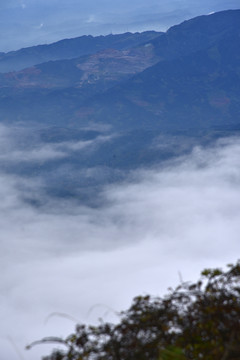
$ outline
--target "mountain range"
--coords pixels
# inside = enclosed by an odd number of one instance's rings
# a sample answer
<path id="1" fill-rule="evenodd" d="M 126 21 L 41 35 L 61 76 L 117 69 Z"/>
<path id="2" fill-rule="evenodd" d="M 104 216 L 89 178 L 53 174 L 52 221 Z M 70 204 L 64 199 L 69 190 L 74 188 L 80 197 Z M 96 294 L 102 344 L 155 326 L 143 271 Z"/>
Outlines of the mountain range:
<path id="1" fill-rule="evenodd" d="M 53 44 L 36 46 L 0 55 L 0 119 L 2 124 L 18 127 L 27 126 L 27 131 L 18 131 L 24 139 L 22 146 L 29 151 L 36 146 L 50 145 L 85 143 L 86 147 L 68 146 L 67 155 L 53 161 L 32 162 L 15 164 L 3 163 L 5 169 L 29 176 L 43 176 L 46 181 L 46 189 L 52 193 L 63 195 L 75 194 L 80 188 L 84 188 L 84 194 L 101 184 L 121 179 L 124 172 L 139 167 L 157 164 L 178 154 L 183 154 L 191 150 L 193 145 L 208 143 L 219 137 L 238 133 L 240 126 L 240 10 L 228 10 L 192 19 L 172 27 L 165 33 L 151 31 L 142 33 L 101 36 L 97 37 L 85 36 L 74 39 L 66 39 Z M 92 168 L 92 174 L 87 176 L 84 170 Z M 61 175 L 61 182 L 56 174 L 56 167 Z M 83 175 L 79 181 L 79 170 Z"/>

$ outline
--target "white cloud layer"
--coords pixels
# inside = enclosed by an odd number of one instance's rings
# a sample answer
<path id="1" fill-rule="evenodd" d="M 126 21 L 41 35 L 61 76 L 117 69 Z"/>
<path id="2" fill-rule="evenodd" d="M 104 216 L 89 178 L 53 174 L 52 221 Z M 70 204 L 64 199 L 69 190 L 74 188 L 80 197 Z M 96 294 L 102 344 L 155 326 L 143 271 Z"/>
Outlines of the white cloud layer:
<path id="1" fill-rule="evenodd" d="M 0 123 L 0 164 L 6 162 L 9 164 L 13 163 L 33 163 L 53 161 L 71 156 L 72 152 L 87 151 L 92 151 L 98 147 L 99 145 L 112 139 L 114 135 L 98 135 L 94 140 L 71 141 L 67 141 L 47 143 L 37 141 L 34 143 L 27 137 L 22 128 L 10 128 Z M 25 138 L 21 140 L 21 136 Z"/>
<path id="2" fill-rule="evenodd" d="M 82 322 L 91 322 L 102 316 L 106 316 L 106 320 L 115 318 L 110 309 L 121 310 L 129 306 L 132 297 L 141 293 L 163 294 L 168 286 L 174 286 L 179 282 L 178 272 L 180 271 L 184 280 L 196 279 L 200 270 L 205 267 L 222 266 L 237 259 L 240 248 L 239 238 L 240 228 L 240 138 L 219 141 L 216 146 L 209 149 L 195 148 L 192 154 L 170 163 L 163 168 L 137 171 L 124 183 L 106 188 L 103 194 L 103 203 L 101 207 L 91 208 L 74 204 L 69 201 L 46 199 L 45 207 L 35 208 L 23 201 L 23 192 L 38 192 L 38 184 L 10 175 L 0 174 L 0 253 L 2 269 L 0 291 L 0 341 L 1 355 L 3 359 L 14 360 L 20 359 L 19 351 L 24 360 L 40 359 L 42 355 L 49 353 L 49 347 L 37 347 L 26 353 L 23 348 L 26 344 L 45 336 L 56 335 L 66 335 L 75 328 L 72 322 L 61 317 L 52 317 L 44 323 L 49 314 L 55 312 L 66 313 Z"/>

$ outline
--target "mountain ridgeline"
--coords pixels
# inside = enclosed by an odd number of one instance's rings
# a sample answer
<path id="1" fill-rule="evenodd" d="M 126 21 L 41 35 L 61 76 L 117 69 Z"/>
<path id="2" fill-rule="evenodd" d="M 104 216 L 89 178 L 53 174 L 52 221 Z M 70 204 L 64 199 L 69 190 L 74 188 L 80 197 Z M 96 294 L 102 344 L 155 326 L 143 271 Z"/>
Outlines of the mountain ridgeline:
<path id="1" fill-rule="evenodd" d="M 100 36 L 94 37 L 90 35 L 86 36 L 83 36 L 71 39 L 66 39 L 47 45 L 40 45 L 21 49 L 17 51 L 13 51 L 6 53 L 0 53 L 0 72 L 16 71 L 41 63 L 53 60 L 58 60 L 75 58 L 81 56 L 92 54 L 105 49 L 110 48 L 118 50 L 124 50 L 145 42 L 150 41 L 159 36 L 159 33 L 154 31 L 148 31 L 141 33 L 127 33 L 114 35 Z"/>
<path id="2" fill-rule="evenodd" d="M 172 27 L 165 33 L 150 31 L 141 33 L 103 36 L 96 37 L 85 36 L 74 39 L 66 39 L 53 44 L 36 46 L 0 55 L 0 117 L 2 125 L 28 125 L 28 130 L 20 135 L 26 139 L 21 143 L 30 149 L 34 138 L 35 143 L 56 145 L 63 140 L 69 142 L 91 142 L 95 144 L 90 150 L 85 151 L 75 146 L 68 155 L 55 161 L 44 160 L 39 164 L 33 163 L 13 165 L 3 164 L 10 171 L 47 177 L 52 176 L 50 192 L 55 191 L 62 194 L 62 190 L 75 194 L 75 189 L 96 187 L 100 184 L 121 178 L 122 171 L 154 164 L 191 150 L 193 144 L 205 144 L 221 136 L 236 134 L 240 129 L 240 10 L 228 10 L 192 19 Z M 53 174 L 56 168 L 63 169 L 67 167 L 79 171 L 88 168 L 95 169 L 93 177 L 85 179 L 72 175 L 70 180 L 68 170 L 66 176 L 62 175 L 62 188 L 57 189 Z M 90 132 L 91 140 L 84 136 Z"/>
<path id="3" fill-rule="evenodd" d="M 89 36 L 66 40 L 50 45 L 43 45 L 24 49 L 3 55 L 0 61 L 0 65 L 6 62 L 10 65 L 13 58 L 17 69 L 22 66 L 24 53 L 25 67 L 29 61 L 33 67 L 0 75 L 0 91 L 1 121 L 36 121 L 41 124 L 79 127 L 86 126 L 89 122 L 106 123 L 114 128 L 124 130 L 142 127 L 177 130 L 192 127 L 202 128 L 237 123 L 238 119 L 239 102 L 240 10 L 230 10 L 206 16 L 201 16 L 182 23 L 169 29 L 166 33 L 147 32 L 143 33 L 102 36 L 96 38 Z"/>

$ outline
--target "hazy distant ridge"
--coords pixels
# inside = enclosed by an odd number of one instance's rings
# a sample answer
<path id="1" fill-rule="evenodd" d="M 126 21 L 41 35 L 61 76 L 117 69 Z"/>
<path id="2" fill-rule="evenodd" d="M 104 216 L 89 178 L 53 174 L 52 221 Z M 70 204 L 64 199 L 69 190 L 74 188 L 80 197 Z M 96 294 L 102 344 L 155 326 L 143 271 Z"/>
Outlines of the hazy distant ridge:
<path id="1" fill-rule="evenodd" d="M 47 45 L 41 45 L 24 48 L 19 50 L 6 53 L 0 53 L 0 72 L 4 72 L 15 71 L 38 64 L 52 60 L 69 59 L 90 54 L 109 48 L 120 50 L 126 49 L 132 46 L 136 46 L 141 43 L 149 41 L 160 35 L 161 33 L 153 31 L 147 31 L 142 33 L 128 33 L 114 35 L 100 36 L 94 37 L 90 35 L 86 36 L 83 36 L 71 39 L 66 39 Z"/>

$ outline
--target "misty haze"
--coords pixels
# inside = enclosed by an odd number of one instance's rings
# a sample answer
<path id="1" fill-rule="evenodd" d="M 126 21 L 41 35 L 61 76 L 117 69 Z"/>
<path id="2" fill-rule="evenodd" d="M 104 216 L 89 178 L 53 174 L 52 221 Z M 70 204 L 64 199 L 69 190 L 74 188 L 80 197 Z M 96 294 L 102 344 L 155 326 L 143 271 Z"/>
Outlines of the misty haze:
<path id="1" fill-rule="evenodd" d="M 104 13 L 94 1 L 83 7 L 84 22 L 73 30 L 76 22 L 72 0 L 64 21 L 62 5 L 53 5 L 48 13 L 48 30 L 39 37 L 40 28 L 29 37 L 27 44 L 37 46 L 16 50 L 24 45 L 19 39 L 9 50 L 4 39 L 0 41 L 0 126 L 0 251 L 2 270 L 0 293 L 0 357 L 4 360 L 39 360 L 50 353 L 53 347 L 44 345 L 25 351 L 25 345 L 47 336 L 66 336 L 73 331 L 76 323 L 98 323 L 99 319 L 118 322 L 118 312 L 128 307 L 133 297 L 140 294 L 163 295 L 168 287 L 177 285 L 179 281 L 195 280 L 202 268 L 219 266 L 236 261 L 239 255 L 240 211 L 240 99 L 240 10 L 225 10 L 224 3 L 198 6 L 189 1 L 181 10 L 175 1 L 161 7 L 152 0 L 145 15 L 146 4 L 133 2 L 123 14 L 126 24 L 119 24 L 118 6 Z M 21 11 L 28 15 L 19 19 L 19 23 L 41 9 L 41 28 L 45 28 L 44 0 L 37 5 L 27 1 L 21 3 Z M 13 0 L 10 6 L 0 5 L 0 12 L 8 15 L 12 10 L 15 18 L 20 10 Z M 135 31 L 109 35 L 112 22 L 118 31 L 123 25 Z M 15 31 L 15 22 L 11 33 L 5 23 L 7 38 L 12 38 Z M 21 28 L 23 33 L 33 25 L 29 19 Z M 161 13 L 162 24 L 154 15 L 154 8 Z M 175 23 L 201 14 L 205 14 L 171 27 Z M 77 35 L 77 30 L 79 37 L 62 41 L 57 40 Z M 84 36 L 84 30 L 91 32 L 92 36 Z M 103 1 L 105 8 L 111 7 L 107 1 Z M 58 24 L 64 25 L 57 34 Z M 57 16 L 53 22 L 54 6 Z M 238 8 L 233 0 L 232 9 Z M 51 45 L 38 45 L 43 42 Z"/>

